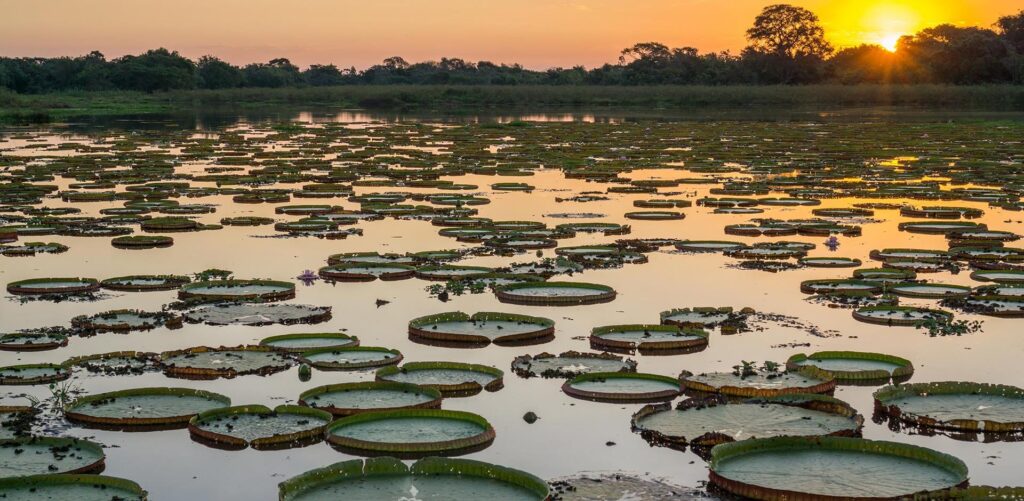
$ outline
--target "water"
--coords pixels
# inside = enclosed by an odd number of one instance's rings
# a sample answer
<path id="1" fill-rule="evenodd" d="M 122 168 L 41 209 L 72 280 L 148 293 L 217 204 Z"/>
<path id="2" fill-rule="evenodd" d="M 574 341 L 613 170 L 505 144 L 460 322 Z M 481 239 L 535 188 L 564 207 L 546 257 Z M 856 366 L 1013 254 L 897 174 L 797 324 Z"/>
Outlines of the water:
<path id="1" fill-rule="evenodd" d="M 922 331 L 857 322 L 849 311 L 808 302 L 798 288 L 803 280 L 847 278 L 852 270 L 811 268 L 775 273 L 739 269 L 736 260 L 714 253 L 679 253 L 668 247 L 648 254 L 649 262 L 554 278 L 613 286 L 619 295 L 613 302 L 597 305 L 550 307 L 503 304 L 489 293 L 454 296 L 445 304 L 426 293 L 427 280 L 299 285 L 292 303 L 332 307 L 332 319 L 316 325 L 221 326 L 186 323 L 182 329 L 74 338 L 60 350 L 34 353 L 0 352 L 3 365 L 62 361 L 71 357 L 118 351 L 159 352 L 201 346 L 255 344 L 267 336 L 301 332 L 345 332 L 359 337 L 363 345 L 399 349 L 408 361 L 455 361 L 490 365 L 507 371 L 503 390 L 443 402 L 443 408 L 478 413 L 492 423 L 498 435 L 492 446 L 467 456 L 553 478 L 588 471 L 648 472 L 691 487 L 708 478 L 705 463 L 692 454 L 652 447 L 629 429 L 630 417 L 640 405 L 590 402 L 564 396 L 559 379 L 520 379 L 507 369 L 517 355 L 590 349 L 585 337 L 594 326 L 657 323 L 660 312 L 684 307 L 729 306 L 788 315 L 840 334 L 817 338 L 799 327 L 771 324 L 764 330 L 727 336 L 712 330 L 707 351 L 677 356 L 635 356 L 639 371 L 667 375 L 728 371 L 741 360 L 784 362 L 792 353 L 826 350 L 878 351 L 910 359 L 917 367 L 912 382 L 963 380 L 1024 386 L 1024 375 L 1014 369 L 1024 353 L 1019 320 L 957 314 L 957 318 L 984 321 L 983 331 L 961 337 L 929 338 Z M 806 164 L 820 171 L 853 167 L 875 174 L 921 176 L 891 159 L 918 156 L 930 166 L 972 161 L 979 157 L 1020 167 L 1020 121 L 979 122 L 977 117 L 904 116 L 884 111 L 864 116 L 810 114 L 767 124 L 743 116 L 658 119 L 600 114 L 552 118 L 539 126 L 557 128 L 540 140 L 515 141 L 531 128 L 473 128 L 453 136 L 452 125 L 490 121 L 488 117 L 451 118 L 321 114 L 281 115 L 278 120 L 301 119 L 311 124 L 310 137 L 332 122 L 343 120 L 357 148 L 365 148 L 366 140 L 399 126 L 406 144 L 439 152 L 481 137 L 480 161 L 456 160 L 449 154 L 438 155 L 444 162 L 495 163 L 485 145 L 530 165 L 536 175 L 512 178 L 469 173 L 444 179 L 480 186 L 474 192 L 492 199 L 478 214 L 496 221 L 541 221 L 552 227 L 567 220 L 546 214 L 595 212 L 608 215 L 598 221 L 632 225 L 627 237 L 581 232 L 559 246 L 608 244 L 619 238 L 664 238 L 758 242 L 772 239 L 725 236 L 724 225 L 748 223 L 752 217 L 810 219 L 812 207 L 764 207 L 765 214 L 714 214 L 712 207 L 685 207 L 686 220 L 644 221 L 624 219 L 634 200 L 652 199 L 652 194 L 605 194 L 608 185 L 564 176 L 561 156 L 608 158 L 626 179 L 747 178 L 742 170 L 711 173 L 688 168 Z M 303 270 L 323 267 L 331 254 L 373 251 L 399 253 L 476 247 L 441 236 L 429 222 L 391 219 L 358 222 L 365 234 L 341 240 L 310 238 L 253 238 L 278 235 L 270 225 L 173 234 L 172 248 L 119 251 L 104 237 L 31 236 L 20 241 L 58 242 L 71 247 L 67 253 L 21 258 L 0 257 L 0 283 L 43 277 L 109 277 L 151 274 L 188 275 L 211 267 L 232 270 L 236 277 L 293 281 Z M 107 446 L 106 474 L 136 480 L 156 499 L 276 499 L 278 482 L 314 468 L 353 458 L 322 444 L 284 451 L 221 451 L 191 441 L 186 430 L 127 433 L 70 427 L 65 435 L 91 438 Z M 142 142 L 141 150 L 165 150 L 171 159 L 184 153 L 182 142 L 216 139 L 225 129 L 255 141 L 251 147 L 286 158 L 284 151 L 313 160 L 348 151 L 345 142 L 332 142 L 326 156 L 289 139 L 273 139 L 266 117 L 205 117 L 184 122 L 127 120 L 1 133 L 0 151 L 6 160 L 37 156 L 78 157 L 93 154 L 72 149 L 48 150 L 30 146 L 66 143 L 101 148 L 131 138 Z M 554 340 L 539 346 L 457 349 L 416 344 L 408 339 L 407 324 L 410 319 L 448 311 L 496 311 L 552 318 L 556 323 Z M 105 377 L 76 370 L 72 381 L 89 394 L 154 385 L 207 389 L 230 397 L 234 405 L 295 403 L 300 393 L 317 385 L 372 380 L 373 371 L 314 372 L 311 381 L 302 383 L 295 368 L 274 375 L 203 381 L 169 379 L 159 372 Z M 916 444 L 952 454 L 969 464 L 972 484 L 1015 485 L 1024 456 L 1024 443 L 966 441 L 901 433 L 867 420 L 864 437 Z M 71 317 L 124 308 L 154 311 L 176 299 L 176 290 L 132 293 L 106 292 L 98 302 L 24 302 L 0 297 L 0 332 L 69 324 Z M 875 210 L 876 223 L 863 223 L 863 237 L 843 238 L 835 255 L 822 246 L 823 237 L 783 237 L 819 245 L 808 255 L 858 258 L 872 268 L 869 251 L 883 248 L 946 249 L 944 236 L 901 232 L 896 224 L 919 219 L 901 217 L 897 210 Z M 196 215 L 198 221 L 211 225 L 226 217 L 257 216 L 292 222 L 302 216 L 274 215 L 275 204 L 235 204 L 229 194 L 180 201 L 216 205 L 217 213 Z M 954 201 L 945 204 L 986 210 L 980 221 L 993 230 L 1024 232 L 1021 214 L 989 207 L 986 202 Z M 869 417 L 874 388 L 840 386 L 835 395 Z M 493 267 L 536 260 L 532 250 L 524 255 L 469 257 L 456 264 Z M 861 202 L 932 204 L 895 198 L 827 198 L 817 208 L 847 208 Z M 47 198 L 44 207 L 80 207 L 86 216 L 98 216 L 100 209 L 122 207 L 122 202 L 67 203 Z M 684 192 L 671 198 L 699 200 L 718 184 L 685 184 L 661 192 Z M 175 172 L 205 176 L 207 167 L 230 167 L 205 159 L 183 159 Z M 948 284 L 978 286 L 967 273 L 953 274 L 943 270 L 921 278 Z M 20 392 L 48 398 L 46 386 L 0 386 L 4 403 Z M 389 191 L 437 193 L 433 188 L 355 186 L 356 195 Z M 533 184 L 533 192 L 491 191 L 491 183 L 513 180 Z M 294 200 L 290 204 L 327 203 L 358 211 L 359 206 L 344 199 Z M 555 202 L 595 190 L 610 200 L 591 202 Z M 936 300 L 906 298 L 903 305 L 936 307 Z M 76 180 L 59 178 L 42 182 L 65 189 Z M 521 419 L 530 410 L 541 418 L 531 426 Z M 298 189 L 304 182 L 271 186 Z M 192 182 L 193 186 L 214 187 L 214 182 Z M 26 131 L 33 139 L 11 138 Z"/>

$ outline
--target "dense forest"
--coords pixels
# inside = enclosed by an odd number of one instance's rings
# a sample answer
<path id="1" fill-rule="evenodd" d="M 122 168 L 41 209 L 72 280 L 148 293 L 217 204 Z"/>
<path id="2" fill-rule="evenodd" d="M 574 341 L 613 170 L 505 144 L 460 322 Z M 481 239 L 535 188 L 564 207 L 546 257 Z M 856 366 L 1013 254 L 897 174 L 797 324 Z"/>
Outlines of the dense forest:
<path id="1" fill-rule="evenodd" d="M 536 71 L 513 65 L 449 58 L 412 64 L 398 56 L 364 70 L 317 64 L 302 70 L 284 57 L 238 67 L 210 55 L 194 61 L 162 48 L 109 60 L 99 51 L 76 57 L 38 58 L 0 58 L 0 88 L 24 94 L 98 90 L 158 91 L 184 89 L 274 88 L 349 85 L 429 84 L 434 85 L 734 85 L 907 83 L 956 84 L 1024 83 L 1024 12 L 1000 18 L 993 28 L 940 25 L 901 38 L 895 52 L 873 44 L 837 50 L 830 45 L 815 13 L 786 4 L 766 7 L 746 33 L 749 45 L 739 53 L 701 53 L 692 47 L 672 48 L 655 42 L 639 43 L 622 51 L 617 63 L 589 69 L 580 66 Z"/>

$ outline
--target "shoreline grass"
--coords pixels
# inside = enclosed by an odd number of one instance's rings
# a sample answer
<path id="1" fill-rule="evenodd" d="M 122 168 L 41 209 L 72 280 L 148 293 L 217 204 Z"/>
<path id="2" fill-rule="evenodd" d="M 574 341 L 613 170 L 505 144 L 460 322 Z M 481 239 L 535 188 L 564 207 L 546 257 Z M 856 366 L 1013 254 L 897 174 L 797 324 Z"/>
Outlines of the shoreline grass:
<path id="1" fill-rule="evenodd" d="M 807 109 L 836 109 L 870 107 L 886 107 L 946 111 L 1024 111 L 1024 86 L 1004 85 L 967 86 L 931 85 L 866 85 L 754 86 L 531 86 L 352 85 L 348 86 L 292 88 L 250 88 L 219 90 L 197 90 L 148 93 L 124 91 L 76 92 L 30 95 L 0 91 L 0 122 L 45 122 L 84 116 L 146 115 L 217 110 L 248 110 L 272 108 L 318 108 L 438 113 L 497 110 L 560 111 L 625 110 L 740 110 L 752 108 Z"/>

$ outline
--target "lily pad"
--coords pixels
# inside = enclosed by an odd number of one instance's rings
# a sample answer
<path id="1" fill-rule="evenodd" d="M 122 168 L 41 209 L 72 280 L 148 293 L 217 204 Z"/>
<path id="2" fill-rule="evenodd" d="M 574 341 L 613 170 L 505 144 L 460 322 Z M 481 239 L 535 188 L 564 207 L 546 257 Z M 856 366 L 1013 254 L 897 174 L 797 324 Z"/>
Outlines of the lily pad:
<path id="1" fill-rule="evenodd" d="M 892 326 L 917 326 L 931 320 L 940 321 L 947 321 L 953 318 L 953 314 L 942 310 L 915 307 L 887 306 L 874 306 L 857 309 L 853 313 L 853 317 L 858 320 L 869 323 Z"/>
<path id="2" fill-rule="evenodd" d="M 155 387 L 157 388 L 137 388 L 106 393 L 92 394 L 78 398 L 64 409 L 66 417 L 72 421 L 94 426 L 127 429 L 139 427 L 158 427 L 179 428 L 184 427 L 193 416 L 208 410 L 230 406 L 230 399 L 222 395 L 206 391 L 183 388 Z"/>
<path id="3" fill-rule="evenodd" d="M 97 473 L 103 470 L 105 455 L 101 446 L 89 441 L 71 438 L 45 437 L 30 437 L 23 438 L 0 440 L 0 477 L 4 477 L 64 473 Z"/>
<path id="4" fill-rule="evenodd" d="M 360 341 L 357 337 L 339 333 L 298 333 L 273 336 L 262 339 L 259 344 L 282 352 L 298 353 L 321 348 L 338 348 L 359 346 Z"/>
<path id="5" fill-rule="evenodd" d="M 334 421 L 326 430 L 327 441 L 336 448 L 348 453 L 369 456 L 392 455 L 404 458 L 424 457 L 434 454 L 457 455 L 478 451 L 490 445 L 495 436 L 494 428 L 483 418 L 468 412 L 433 409 L 405 409 L 399 410 L 360 413 Z"/>
<path id="6" fill-rule="evenodd" d="M 189 278 L 184 276 L 168 275 L 136 275 L 132 276 L 116 277 L 103 280 L 100 284 L 102 288 L 110 290 L 121 291 L 154 291 L 175 290 L 184 285 L 190 282 Z"/>
<path id="7" fill-rule="evenodd" d="M 87 474 L 48 474 L 16 477 L 0 479 L 0 496 L 7 501 L 71 500 L 80 501 L 146 501 L 148 494 L 139 485 L 134 482 L 120 478 Z"/>
<path id="8" fill-rule="evenodd" d="M 357 347 L 335 348 L 321 348 L 302 352 L 299 359 L 304 363 L 322 370 L 349 370 L 371 368 L 400 363 L 404 357 L 399 351 L 386 348 L 359 346 Z"/>
<path id="9" fill-rule="evenodd" d="M 281 352 L 265 346 L 239 346 L 232 348 L 220 348 L 198 347 L 181 350 L 165 352 L 160 355 L 160 364 L 167 376 L 189 379 L 201 379 L 232 378 L 243 375 L 256 374 L 263 376 L 286 370 L 294 364 L 293 360 Z"/>
<path id="10" fill-rule="evenodd" d="M 227 300 L 231 301 L 248 300 L 273 301 L 293 298 L 295 294 L 295 284 L 288 282 L 265 280 L 216 280 L 190 283 L 181 287 L 178 294 L 181 299 Z"/>
<path id="11" fill-rule="evenodd" d="M 1024 390 L 1013 386 L 965 382 L 935 382 L 888 386 L 880 389 L 874 393 L 876 411 L 903 423 L 918 427 L 990 433 L 1024 432 Z"/>
<path id="12" fill-rule="evenodd" d="M 669 354 L 700 351 L 708 346 L 708 333 L 700 329 L 688 327 L 683 329 L 675 325 L 614 325 L 594 328 L 591 332 L 590 339 L 591 346 L 596 349 L 631 352 L 637 350 L 646 354 Z"/>
<path id="13" fill-rule="evenodd" d="M 585 353 L 569 351 L 556 356 L 548 353 L 542 353 L 534 356 L 528 355 L 519 356 L 512 363 L 512 370 L 521 377 L 572 378 L 582 374 L 597 372 L 636 372 L 637 362 L 608 353 Z"/>
<path id="14" fill-rule="evenodd" d="M 337 416 L 344 416 L 373 411 L 386 411 L 410 408 L 439 408 L 442 400 L 441 391 L 412 384 L 377 381 L 334 384 L 317 387 L 303 392 L 299 398 L 300 405 L 321 409 Z"/>
<path id="15" fill-rule="evenodd" d="M 687 390 L 701 394 L 714 393 L 736 397 L 756 398 L 805 393 L 819 394 L 832 392 L 835 388 L 836 382 L 834 378 L 822 370 L 812 367 L 803 367 L 796 371 L 777 373 L 761 373 L 745 376 L 732 372 L 705 373 L 695 375 L 686 371 L 679 377 Z"/>
<path id="16" fill-rule="evenodd" d="M 474 395 L 484 389 L 491 392 L 500 390 L 503 386 L 503 371 L 489 366 L 456 362 L 408 362 L 399 367 L 393 366 L 377 369 L 376 376 L 377 381 L 386 381 L 415 384 L 422 386 L 439 390 L 445 397 Z"/>
<path id="17" fill-rule="evenodd" d="M 260 405 L 247 405 L 214 409 L 198 414 L 189 421 L 189 429 L 193 438 L 199 441 L 224 448 L 241 449 L 250 446 L 256 450 L 283 449 L 308 445 L 322 440 L 325 429 L 332 419 L 332 415 L 328 412 L 301 406 L 282 405 L 273 409 Z"/>
<path id="18" fill-rule="evenodd" d="M 302 323 L 313 324 L 325 321 L 331 318 L 331 307 L 325 307 L 296 304 L 256 304 L 242 303 L 240 304 L 216 304 L 208 305 L 187 311 L 183 314 L 183 318 L 189 322 L 202 323 L 213 325 L 241 325 L 256 326 L 276 324 L 288 325 Z"/>
<path id="19" fill-rule="evenodd" d="M 723 444 L 713 449 L 710 464 L 712 483 L 728 492 L 757 499 L 894 499 L 906 497 L 920 492 L 946 489 L 966 483 L 967 468 L 962 461 L 944 453 L 907 444 L 840 437 L 776 437 Z"/>
<path id="20" fill-rule="evenodd" d="M 411 339 L 432 342 L 461 344 L 470 346 L 494 343 L 500 345 L 512 345 L 535 344 L 550 340 L 554 331 L 554 322 L 546 318 L 491 312 L 481 312 L 470 315 L 460 312 L 449 312 L 417 318 L 409 322 L 408 331 Z"/>
<path id="21" fill-rule="evenodd" d="M 19 295 L 53 295 L 87 293 L 97 291 L 100 287 L 99 283 L 96 279 L 88 278 L 39 278 L 12 282 L 7 285 L 7 291 L 12 294 Z"/>
<path id="22" fill-rule="evenodd" d="M 675 378 L 653 374 L 621 372 L 593 372 L 580 375 L 566 381 L 562 387 L 563 392 L 571 396 L 587 400 L 606 402 L 653 402 L 670 400 L 680 395 L 683 389 L 682 384 Z"/>
<path id="23" fill-rule="evenodd" d="M 424 500 L 487 499 L 510 501 L 540 501 L 548 499 L 549 488 L 543 480 L 524 472 L 477 461 L 460 459 L 424 458 L 408 466 L 394 458 L 383 457 L 364 460 L 345 461 L 323 468 L 310 471 L 281 483 L 279 496 L 281 501 L 323 501 L 333 499 L 399 499 L 411 497 Z"/>
<path id="24" fill-rule="evenodd" d="M 809 366 L 815 367 L 831 375 L 841 384 L 872 384 L 879 381 L 887 382 L 891 379 L 897 381 L 904 381 L 910 378 L 914 371 L 913 364 L 908 360 L 890 355 L 866 352 L 840 351 L 823 351 L 806 355 L 801 353 L 791 356 L 787 362 L 787 370 L 799 370 L 800 367 Z"/>
<path id="25" fill-rule="evenodd" d="M 69 369 L 63 365 L 43 363 L 45 364 L 28 364 L 5 366 L 0 366 L 0 385 L 33 385 L 50 383 L 67 379 L 71 374 Z"/>
<path id="26" fill-rule="evenodd" d="M 516 304 L 544 306 L 567 306 L 603 303 L 613 301 L 616 296 L 615 290 L 610 287 L 603 285 L 573 282 L 535 282 L 529 283 L 512 284 L 495 289 L 496 297 L 502 302 Z"/>

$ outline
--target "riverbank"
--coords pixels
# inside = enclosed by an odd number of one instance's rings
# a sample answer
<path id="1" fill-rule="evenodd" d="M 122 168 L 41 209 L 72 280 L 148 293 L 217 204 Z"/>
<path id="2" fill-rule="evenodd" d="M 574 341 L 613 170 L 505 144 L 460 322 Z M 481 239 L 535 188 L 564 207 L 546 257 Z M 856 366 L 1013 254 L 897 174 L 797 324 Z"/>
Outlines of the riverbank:
<path id="1" fill-rule="evenodd" d="M 952 110 L 1024 111 L 1024 86 L 867 85 L 761 86 L 648 86 L 626 87 L 582 86 L 471 86 L 396 85 L 392 86 L 348 86 L 292 88 L 258 88 L 179 91 L 148 93 L 118 91 L 82 92 L 30 95 L 0 92 L 0 121 L 11 123 L 41 123 L 85 116 L 143 115 L 228 108 L 244 110 L 274 107 L 323 107 L 327 108 L 431 112 L 460 112 L 490 110 L 541 109 L 545 110 L 618 109 L 679 110 L 769 108 L 813 108 L 826 109 L 872 107 L 900 107 L 924 110 Z"/>

